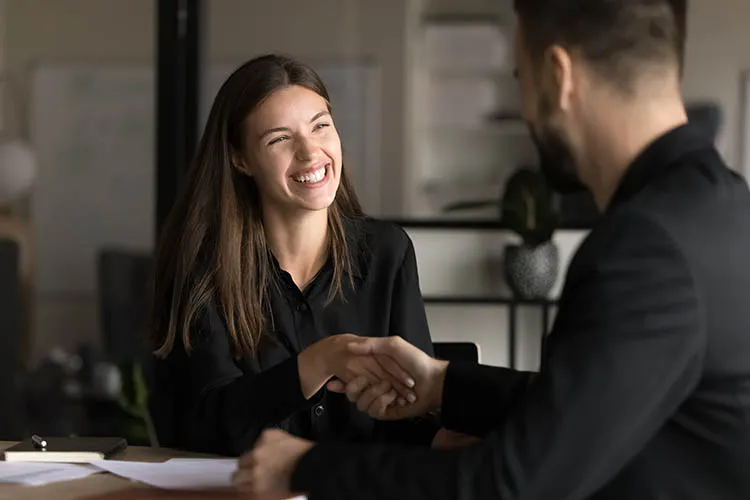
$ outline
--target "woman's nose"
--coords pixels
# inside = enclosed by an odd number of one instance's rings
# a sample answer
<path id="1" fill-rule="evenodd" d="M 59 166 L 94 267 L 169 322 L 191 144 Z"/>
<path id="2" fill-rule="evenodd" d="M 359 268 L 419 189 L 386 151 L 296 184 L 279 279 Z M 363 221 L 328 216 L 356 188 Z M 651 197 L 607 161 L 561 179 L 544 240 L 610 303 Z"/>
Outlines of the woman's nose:
<path id="1" fill-rule="evenodd" d="M 315 158 L 319 149 L 319 147 L 315 141 L 310 138 L 302 137 L 298 142 L 296 153 L 297 159 L 300 161 L 309 161 Z"/>

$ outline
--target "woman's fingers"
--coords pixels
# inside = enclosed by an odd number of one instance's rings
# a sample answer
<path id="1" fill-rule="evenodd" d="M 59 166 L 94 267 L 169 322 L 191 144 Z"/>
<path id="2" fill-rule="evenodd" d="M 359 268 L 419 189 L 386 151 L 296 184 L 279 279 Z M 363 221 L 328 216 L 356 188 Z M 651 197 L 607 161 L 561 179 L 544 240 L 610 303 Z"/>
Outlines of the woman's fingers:
<path id="1" fill-rule="evenodd" d="M 373 399 L 367 408 L 367 412 L 371 417 L 379 419 L 385 415 L 387 411 L 396 401 L 398 397 L 398 393 L 394 390 L 391 389 L 384 392 L 377 397 Z"/>
<path id="2" fill-rule="evenodd" d="M 342 394 L 346 392 L 346 384 L 339 379 L 335 379 L 328 382 L 326 386 L 327 390 L 336 393 L 342 393 Z"/>
<path id="3" fill-rule="evenodd" d="M 357 407 L 359 411 L 367 413 L 371 405 L 378 399 L 392 390 L 390 382 L 386 381 L 383 381 L 370 387 L 362 393 L 357 401 Z"/>
<path id="4" fill-rule="evenodd" d="M 357 403 L 363 392 L 369 387 L 370 383 L 366 377 L 358 377 L 346 385 L 345 393 L 350 402 Z"/>

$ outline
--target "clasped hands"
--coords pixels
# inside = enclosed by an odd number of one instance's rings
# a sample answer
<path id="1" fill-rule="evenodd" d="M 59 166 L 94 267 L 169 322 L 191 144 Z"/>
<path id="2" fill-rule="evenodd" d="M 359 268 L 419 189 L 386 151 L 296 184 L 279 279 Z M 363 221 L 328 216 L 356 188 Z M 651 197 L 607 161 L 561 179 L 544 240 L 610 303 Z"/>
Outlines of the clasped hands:
<path id="1" fill-rule="evenodd" d="M 379 420 L 395 420 L 411 418 L 423 415 L 441 406 L 443 386 L 448 363 L 434 358 L 397 336 L 385 338 L 366 338 L 343 333 L 324 339 L 300 354 L 298 360 L 303 393 L 309 398 L 325 384 L 329 391 L 345 394 L 350 401 L 356 404 L 358 409 Z M 234 475 L 234 484 L 254 500 L 278 500 L 291 497 L 290 480 L 298 461 L 315 445 L 311 442 L 295 437 L 279 430 L 265 430 L 253 449 L 240 458 L 238 471 Z"/>
<path id="2" fill-rule="evenodd" d="M 335 357 L 338 362 L 332 378 L 327 384 L 328 391 L 345 394 L 350 401 L 356 404 L 358 409 L 374 418 L 382 420 L 395 420 L 415 417 L 426 413 L 440 406 L 442 395 L 442 380 L 447 363 L 433 358 L 398 336 L 383 338 L 365 338 L 347 334 L 338 337 L 341 342 L 346 344 L 346 349 Z"/>

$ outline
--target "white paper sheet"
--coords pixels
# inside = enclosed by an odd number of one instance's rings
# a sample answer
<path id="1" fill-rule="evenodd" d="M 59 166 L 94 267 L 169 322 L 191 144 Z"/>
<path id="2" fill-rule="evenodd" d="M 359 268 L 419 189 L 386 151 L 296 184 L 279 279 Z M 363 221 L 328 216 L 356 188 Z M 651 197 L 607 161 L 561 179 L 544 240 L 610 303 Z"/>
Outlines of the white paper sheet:
<path id="1" fill-rule="evenodd" d="M 178 490 L 205 490 L 233 488 L 231 477 L 237 466 L 237 459 L 174 459 L 161 463 L 155 463 L 105 460 L 92 462 L 92 465 L 110 473 L 132 480 L 163 489 Z"/>
<path id="2" fill-rule="evenodd" d="M 34 462 L 10 462 L 0 461 L 0 483 L 12 483 L 36 486 L 85 478 L 93 474 L 101 472 L 99 468 L 83 464 L 48 463 Z"/>

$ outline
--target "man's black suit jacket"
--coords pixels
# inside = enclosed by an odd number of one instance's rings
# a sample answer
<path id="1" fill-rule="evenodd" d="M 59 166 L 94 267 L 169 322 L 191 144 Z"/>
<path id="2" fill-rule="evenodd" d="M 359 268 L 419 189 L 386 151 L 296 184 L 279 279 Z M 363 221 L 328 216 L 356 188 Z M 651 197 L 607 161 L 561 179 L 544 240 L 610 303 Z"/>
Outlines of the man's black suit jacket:
<path id="1" fill-rule="evenodd" d="M 446 427 L 487 437 L 480 444 L 457 451 L 317 444 L 298 464 L 291 484 L 296 491 L 307 492 L 311 500 L 478 499 L 570 500 L 579 499 L 708 500 L 750 499 L 750 195 L 744 181 L 726 167 L 714 147 L 687 124 L 672 130 L 651 144 L 630 166 L 603 217 L 581 245 L 570 266 L 539 375 L 451 362 L 446 377 L 442 409 Z"/>

